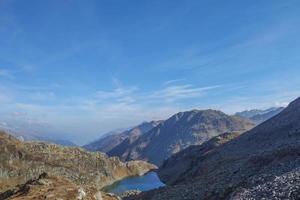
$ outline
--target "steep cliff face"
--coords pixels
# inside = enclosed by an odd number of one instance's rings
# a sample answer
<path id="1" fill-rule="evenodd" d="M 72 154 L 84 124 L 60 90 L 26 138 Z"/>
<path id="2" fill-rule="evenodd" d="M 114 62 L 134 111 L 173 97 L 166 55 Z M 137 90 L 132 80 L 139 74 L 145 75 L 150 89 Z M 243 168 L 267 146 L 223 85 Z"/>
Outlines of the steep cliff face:
<path id="1" fill-rule="evenodd" d="M 13 185 L 20 182 L 24 182 L 28 180 L 36 177 L 45 172 L 52 176 L 57 176 L 64 177 L 79 185 L 92 185 L 98 189 L 128 176 L 142 175 L 150 170 L 155 168 L 155 166 L 143 161 L 133 161 L 124 163 L 115 157 L 109 157 L 105 154 L 97 152 L 93 153 L 88 152 L 81 148 L 73 147 L 65 147 L 53 144 L 49 144 L 38 142 L 20 142 L 15 138 L 4 133 L 0 133 L 0 184 L 9 186 L 10 182 Z"/>
<path id="2" fill-rule="evenodd" d="M 234 116 L 229 116 L 219 111 L 211 110 L 193 110 L 191 111 L 178 113 L 160 124 L 159 125 L 132 142 L 133 143 L 128 142 L 126 147 L 114 154 L 118 156 L 123 160 L 134 160 L 139 159 L 148 161 L 157 165 L 161 164 L 163 160 L 191 145 L 201 144 L 213 137 L 225 132 L 238 131 L 246 131 L 254 126 L 248 120 L 244 120 Z"/>
<path id="3" fill-rule="evenodd" d="M 230 199 L 300 199 L 300 131 L 300 98 L 293 102 L 281 113 L 251 130 L 238 136 L 234 136 L 232 140 L 221 139 L 226 142 L 216 145 L 210 145 L 215 144 L 212 140 L 202 145 L 188 148 L 184 151 L 177 154 L 165 162 L 159 170 L 161 177 L 169 186 L 159 190 L 143 193 L 135 198 L 140 199 Z"/>

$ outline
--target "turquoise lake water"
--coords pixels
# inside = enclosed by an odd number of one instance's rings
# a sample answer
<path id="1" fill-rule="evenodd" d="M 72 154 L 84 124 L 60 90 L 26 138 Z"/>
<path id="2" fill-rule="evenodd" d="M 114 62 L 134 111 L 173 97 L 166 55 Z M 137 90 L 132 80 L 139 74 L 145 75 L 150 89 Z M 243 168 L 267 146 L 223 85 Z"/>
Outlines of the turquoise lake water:
<path id="1" fill-rule="evenodd" d="M 160 181 L 160 180 L 158 176 L 155 172 L 150 172 L 143 176 L 137 177 L 131 177 L 127 178 L 115 183 L 114 184 L 103 189 L 106 192 L 114 193 L 116 194 L 120 194 L 128 190 L 136 190 L 145 191 L 157 188 L 165 185 Z"/>

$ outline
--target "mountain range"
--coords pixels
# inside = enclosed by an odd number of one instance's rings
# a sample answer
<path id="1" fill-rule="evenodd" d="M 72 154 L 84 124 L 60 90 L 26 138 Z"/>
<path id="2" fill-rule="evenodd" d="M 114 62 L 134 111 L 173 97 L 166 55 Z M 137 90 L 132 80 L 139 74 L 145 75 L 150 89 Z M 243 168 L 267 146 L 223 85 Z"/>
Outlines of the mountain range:
<path id="1" fill-rule="evenodd" d="M 58 199 L 115 200 L 120 198 L 115 195 L 102 192 L 102 188 L 126 177 L 142 175 L 157 168 L 153 163 L 160 166 L 157 172 L 160 178 L 167 186 L 158 189 L 139 193 L 129 193 L 122 199 L 127 200 L 140 199 L 144 200 L 169 199 L 175 200 L 188 199 L 192 200 L 201 199 L 300 199 L 300 99 L 293 101 L 287 108 L 273 108 L 266 110 L 253 110 L 241 112 L 231 116 L 216 110 L 194 110 L 178 113 L 165 120 L 146 122 L 126 130 L 119 130 L 110 133 L 94 142 L 81 147 L 69 147 L 35 141 L 25 141 L 20 133 L 13 133 L 13 129 L 6 129 L 11 133 L 0 132 L 0 199 L 14 200 L 25 199 Z"/>
<path id="2" fill-rule="evenodd" d="M 61 133 L 51 126 L 47 124 L 41 124 L 37 123 L 33 124 L 22 124 L 11 122 L 2 122 L 4 121 L 0 122 L 0 130 L 4 131 L 14 136 L 20 140 L 25 141 L 41 141 L 67 146 L 77 146 L 76 144 L 62 136 L 65 135 Z"/>
<path id="3" fill-rule="evenodd" d="M 201 145 L 197 145 L 191 146 L 167 159 L 161 166 L 158 171 L 159 177 L 169 186 L 132 196 L 128 199 L 140 199 L 147 200 L 170 199 L 174 200 L 187 199 L 286 199 L 300 199 L 300 97 L 294 101 L 285 109 L 277 115 L 259 125 L 251 130 L 244 133 L 225 133 L 215 137 Z"/>
<path id="4" fill-rule="evenodd" d="M 159 123 L 156 127 L 145 133 L 133 138 L 129 138 L 115 147 L 107 153 L 111 156 L 117 156 L 124 161 L 140 159 L 148 161 L 157 165 L 161 164 L 163 160 L 189 146 L 195 144 L 200 144 L 219 134 L 229 131 L 238 131 L 243 132 L 253 127 L 252 123 L 245 119 L 240 118 L 236 116 L 229 116 L 219 111 L 211 110 L 193 110 L 191 111 L 177 113 L 168 119 Z"/>
<path id="5" fill-rule="evenodd" d="M 251 128 L 265 121 L 279 113 L 285 108 L 282 107 L 275 107 L 264 110 L 255 109 L 236 113 L 234 116 L 225 116 L 225 114 L 217 111 L 210 110 L 202 111 L 202 118 L 197 121 L 197 112 L 201 112 L 196 110 L 179 113 L 166 120 L 147 122 L 141 124 L 128 130 L 124 131 L 114 132 L 107 135 L 94 142 L 88 144 L 83 147 L 91 151 L 101 151 L 106 153 L 110 156 L 118 156 L 123 161 L 142 159 L 159 165 L 165 159 L 171 155 L 193 144 L 200 144 L 215 136 L 228 131 L 237 131 L 242 132 Z M 233 127 L 227 127 L 223 125 L 230 122 L 233 124 L 227 124 Z M 216 119 L 221 119 L 217 122 L 211 122 Z M 193 118 L 194 122 L 188 121 Z M 243 127 L 238 127 L 240 123 Z M 168 144 L 165 142 L 167 137 Z M 158 149 L 159 149 L 160 154 L 157 153 Z"/>
<path id="6" fill-rule="evenodd" d="M 271 118 L 281 112 L 284 108 L 285 107 L 273 107 L 268 109 L 262 110 L 256 109 L 252 110 L 248 110 L 236 113 L 235 115 L 237 116 L 246 118 L 256 124 L 256 125 L 261 123 Z"/>

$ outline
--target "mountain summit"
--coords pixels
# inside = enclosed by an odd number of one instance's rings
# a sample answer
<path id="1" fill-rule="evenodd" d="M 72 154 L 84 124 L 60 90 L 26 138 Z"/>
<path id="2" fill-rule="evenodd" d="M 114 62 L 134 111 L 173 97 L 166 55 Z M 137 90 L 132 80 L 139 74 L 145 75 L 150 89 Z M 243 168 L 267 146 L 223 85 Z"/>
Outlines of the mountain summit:
<path id="1" fill-rule="evenodd" d="M 210 110 L 191 110 L 193 111 L 181 112 L 176 114 L 164 121 L 148 132 L 140 136 L 137 140 L 132 143 L 127 143 L 127 146 L 123 146 L 121 151 L 115 151 L 114 149 L 107 154 L 111 155 L 118 156 L 123 160 L 134 160 L 139 159 L 146 160 L 157 165 L 161 164 L 163 160 L 189 146 L 195 144 L 201 144 L 213 137 L 225 132 L 239 131 L 242 132 L 254 126 L 246 120 L 245 120 L 235 116 L 229 116 L 220 111 Z"/>
<path id="2" fill-rule="evenodd" d="M 225 199 L 299 199 L 300 195 L 299 189 L 300 181 L 300 98 L 298 98 L 279 114 L 251 130 L 240 135 L 224 134 L 201 145 L 190 147 L 186 149 L 166 160 L 159 170 L 160 178 L 170 186 L 140 195 L 137 199 L 184 199 Z"/>

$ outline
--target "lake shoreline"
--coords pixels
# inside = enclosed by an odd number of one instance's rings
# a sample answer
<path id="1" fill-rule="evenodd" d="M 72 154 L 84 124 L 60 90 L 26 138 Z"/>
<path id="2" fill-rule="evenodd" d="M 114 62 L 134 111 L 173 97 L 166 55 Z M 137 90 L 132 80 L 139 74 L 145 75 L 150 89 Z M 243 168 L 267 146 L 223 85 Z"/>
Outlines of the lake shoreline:
<path id="1" fill-rule="evenodd" d="M 103 192 L 114 193 L 119 195 L 127 191 L 133 190 L 140 191 L 146 191 L 164 186 L 166 185 L 159 179 L 155 169 L 150 171 L 141 176 L 131 176 L 116 182 L 110 185 L 106 186 L 101 189 Z"/>

